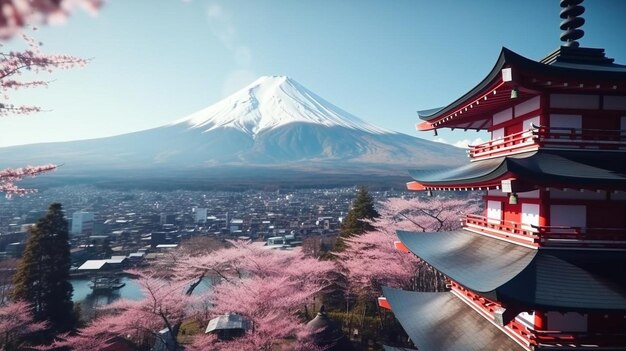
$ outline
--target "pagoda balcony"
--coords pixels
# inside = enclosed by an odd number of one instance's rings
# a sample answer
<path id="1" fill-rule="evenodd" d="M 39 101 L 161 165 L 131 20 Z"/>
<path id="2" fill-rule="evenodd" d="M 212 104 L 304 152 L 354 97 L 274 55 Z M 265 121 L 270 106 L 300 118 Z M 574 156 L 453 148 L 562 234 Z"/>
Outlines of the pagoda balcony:
<path id="1" fill-rule="evenodd" d="M 626 151 L 626 130 L 583 129 L 573 128 L 552 128 L 533 125 L 533 128 L 520 132 L 511 134 L 499 139 L 491 140 L 481 144 L 469 146 L 468 156 L 474 161 L 517 154 L 525 152 L 537 150 L 538 148 L 578 150 L 622 150 Z"/>
<path id="2" fill-rule="evenodd" d="M 557 348 L 565 344 L 571 347 L 581 348 L 581 350 L 598 349 L 611 349 L 622 350 L 626 349 L 623 345 L 626 345 L 626 334 L 610 334 L 594 332 L 578 332 L 551 330 L 537 330 L 534 325 L 529 325 L 516 318 L 512 318 L 505 326 L 501 326 L 501 330 L 513 338 L 518 340 L 527 345 L 528 349 L 539 350 Z M 500 319 L 495 316 L 502 307 L 500 303 L 488 299 L 466 288 L 454 281 L 450 281 L 451 290 L 453 294 L 457 296 L 485 318 L 496 323 Z"/>
<path id="3" fill-rule="evenodd" d="M 469 214 L 463 221 L 463 227 L 471 231 L 498 238 L 533 247 L 544 246 L 577 247 L 599 247 L 626 248 L 626 228 L 603 228 L 581 227 L 557 226 L 546 226 L 524 225 L 517 222 L 493 219 L 482 216 Z"/>

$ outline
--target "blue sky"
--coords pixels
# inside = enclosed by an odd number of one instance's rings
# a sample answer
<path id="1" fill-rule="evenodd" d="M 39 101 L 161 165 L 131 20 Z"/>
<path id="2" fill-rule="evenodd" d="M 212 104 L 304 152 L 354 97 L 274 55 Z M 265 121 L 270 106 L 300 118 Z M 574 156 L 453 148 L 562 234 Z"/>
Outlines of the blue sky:
<path id="1" fill-rule="evenodd" d="M 189 1 L 177 0 L 110 0 L 96 17 L 77 11 L 62 25 L 42 28 L 32 34 L 43 43 L 44 52 L 60 52 L 93 59 L 87 67 L 69 71 L 59 71 L 42 78 L 53 80 L 49 88 L 23 90 L 11 95 L 12 102 L 39 105 L 48 111 L 28 116 L 0 118 L 0 146 L 40 142 L 94 138 L 141 130 L 166 124 L 212 104 L 262 75 L 287 75 L 342 108 L 376 125 L 431 140 L 436 139 L 431 133 L 415 131 L 416 111 L 446 105 L 477 84 L 493 66 L 503 45 L 529 58 L 540 59 L 559 46 L 559 0 L 506 1 L 502 0 L 329 0 L 307 1 L 268 0 Z M 621 18 L 626 12 L 626 0 L 587 0 L 582 46 L 605 48 L 609 56 L 626 65 L 626 22 Z M 474 132 L 457 131 L 439 134 L 450 143 L 484 137 Z M 5 44 L 4 50 L 20 48 L 19 39 Z"/>

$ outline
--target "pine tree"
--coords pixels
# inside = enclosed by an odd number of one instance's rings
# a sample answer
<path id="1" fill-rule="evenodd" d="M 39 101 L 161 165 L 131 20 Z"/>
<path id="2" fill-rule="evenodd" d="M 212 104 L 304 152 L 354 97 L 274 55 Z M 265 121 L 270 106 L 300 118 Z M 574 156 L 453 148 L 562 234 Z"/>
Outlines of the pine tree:
<path id="1" fill-rule="evenodd" d="M 362 220 L 365 219 L 374 219 L 380 217 L 374 206 L 374 201 L 372 197 L 369 193 L 366 187 L 362 186 L 358 188 L 357 196 L 353 202 L 352 207 L 342 222 L 340 233 L 334 248 L 333 251 L 340 252 L 345 249 L 345 239 L 355 235 L 361 234 L 367 231 L 373 230 L 375 228 L 369 223 Z"/>
<path id="2" fill-rule="evenodd" d="M 12 296 L 13 300 L 22 300 L 32 304 L 35 318 L 41 321 L 48 321 L 53 331 L 69 331 L 75 326 L 75 319 L 72 300 L 73 288 L 69 281 L 69 272 L 71 264 L 70 255 L 68 224 L 64 217 L 61 204 L 55 203 L 50 205 L 47 213 L 36 225 L 31 227 L 22 259 L 14 276 Z"/>

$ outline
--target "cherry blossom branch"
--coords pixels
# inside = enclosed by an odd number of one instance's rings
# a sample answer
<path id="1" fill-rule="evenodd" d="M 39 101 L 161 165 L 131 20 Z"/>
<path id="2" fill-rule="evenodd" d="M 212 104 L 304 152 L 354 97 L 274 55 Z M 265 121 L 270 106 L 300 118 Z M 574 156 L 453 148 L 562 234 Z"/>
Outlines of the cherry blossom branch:
<path id="1" fill-rule="evenodd" d="M 26 177 L 33 177 L 42 173 L 49 172 L 55 170 L 59 166 L 51 164 L 35 166 L 29 166 L 18 168 L 7 168 L 3 170 L 0 170 L 0 192 L 4 192 L 8 199 L 14 195 L 20 196 L 37 191 L 34 189 L 27 189 L 18 187 L 15 183 L 20 180 L 24 179 Z"/>

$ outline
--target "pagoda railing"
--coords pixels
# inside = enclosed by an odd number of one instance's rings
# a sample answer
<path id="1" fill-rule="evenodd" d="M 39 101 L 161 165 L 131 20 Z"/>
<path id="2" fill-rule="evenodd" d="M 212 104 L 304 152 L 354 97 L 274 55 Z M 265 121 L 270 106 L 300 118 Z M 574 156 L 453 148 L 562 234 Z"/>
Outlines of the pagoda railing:
<path id="1" fill-rule="evenodd" d="M 519 241 L 525 243 L 539 243 L 540 239 L 538 232 L 535 228 L 512 221 L 495 219 L 477 215 L 468 214 L 463 221 L 463 226 L 487 234 L 493 235 L 510 239 L 514 241 Z"/>
<path id="2" fill-rule="evenodd" d="M 583 349 L 596 348 L 601 348 L 605 349 L 626 344 L 626 334 L 616 334 L 593 332 L 579 332 L 548 330 L 536 330 L 533 325 L 528 326 L 514 317 L 504 328 L 510 336 L 514 335 L 534 346 L 543 345 L 551 347 L 555 347 L 559 345 L 565 344 Z M 452 292 L 459 297 L 462 297 L 465 302 L 470 304 L 485 318 L 493 321 L 495 312 L 502 306 L 499 302 L 492 301 L 471 291 L 454 281 L 450 281 Z"/>
<path id="3" fill-rule="evenodd" d="M 595 348 L 605 350 L 610 349 L 623 350 L 626 342 L 626 334 L 621 334 L 615 335 L 615 334 L 592 332 L 573 332 L 551 331 L 548 330 L 544 331 L 534 331 L 533 338 L 537 344 L 550 345 L 559 345 L 566 344 L 586 350 Z"/>
<path id="4" fill-rule="evenodd" d="M 611 228 L 589 227 L 550 226 L 533 226 L 537 231 L 543 245 L 554 245 L 595 246 L 599 245 L 604 246 L 622 246 L 626 247 L 626 228 Z"/>
<path id="5" fill-rule="evenodd" d="M 512 221 L 495 219 L 477 215 L 469 214 L 463 221 L 464 227 L 486 234 L 500 237 L 526 244 L 531 243 L 538 246 L 573 246 L 606 247 L 626 247 L 626 228 L 606 228 L 584 227 L 558 226 L 543 226 L 527 225 Z"/>
<path id="6" fill-rule="evenodd" d="M 573 128 L 568 128 L 537 126 L 533 125 L 530 129 L 508 135 L 502 138 L 494 139 L 478 145 L 469 146 L 468 155 L 473 160 L 504 156 L 534 150 L 540 147 L 551 148 L 606 150 L 626 150 L 626 130 L 585 129 Z"/>
<path id="7" fill-rule="evenodd" d="M 468 155 L 472 160 L 482 159 L 516 153 L 534 149 L 537 147 L 536 139 L 533 134 L 533 129 L 529 129 L 521 132 L 510 134 L 502 138 L 491 140 L 481 144 L 469 146 Z"/>

